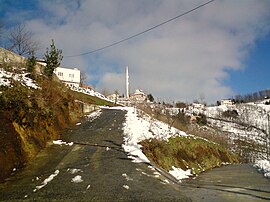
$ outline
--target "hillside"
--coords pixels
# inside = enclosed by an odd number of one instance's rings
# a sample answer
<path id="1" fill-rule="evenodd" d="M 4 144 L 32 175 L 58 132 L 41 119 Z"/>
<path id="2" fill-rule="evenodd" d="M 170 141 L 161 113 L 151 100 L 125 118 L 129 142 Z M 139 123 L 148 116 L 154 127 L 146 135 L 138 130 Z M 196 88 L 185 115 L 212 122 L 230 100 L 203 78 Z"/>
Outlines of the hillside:
<path id="1" fill-rule="evenodd" d="M 254 162 L 258 159 L 265 159 L 269 157 L 269 147 L 270 119 L 269 115 L 270 109 L 270 105 L 265 104 L 268 100 L 263 101 L 254 103 L 239 104 L 227 106 L 208 107 L 204 113 L 208 117 L 208 121 L 209 125 L 222 131 L 227 134 L 228 138 L 230 139 L 230 143 L 233 150 L 240 154 L 245 161 L 250 162 Z"/>
<path id="2" fill-rule="evenodd" d="M 207 129 L 218 131 L 216 134 L 226 142 L 228 148 L 232 151 L 236 153 L 241 157 L 244 162 L 254 162 L 259 159 L 265 159 L 269 157 L 269 147 L 270 117 L 269 119 L 270 106 L 266 104 L 270 101 L 267 99 L 259 102 L 246 103 L 242 103 L 233 105 L 224 105 L 208 107 L 202 109 L 190 108 L 184 112 L 188 115 L 196 114 L 195 115 L 203 114 L 207 120 Z"/>
<path id="3" fill-rule="evenodd" d="M 12 172 L 21 168 L 43 148 L 45 147 L 47 142 L 58 138 L 64 129 L 71 126 L 83 116 L 83 110 L 84 104 L 105 105 L 112 106 L 113 104 L 96 96 L 95 94 L 91 95 L 84 93 L 76 92 L 69 89 L 56 78 L 48 79 L 41 75 L 37 74 L 30 74 L 24 67 L 24 63 L 18 63 L 17 65 L 5 63 L 0 65 L 0 116 L 1 120 L 0 133 L 0 181 L 9 176 Z"/>
<path id="4" fill-rule="evenodd" d="M 124 143 L 123 148 L 128 154 L 129 158 L 133 159 L 134 162 L 144 162 L 149 163 L 156 167 L 163 169 L 175 176 L 178 180 L 199 174 L 204 171 L 220 166 L 239 162 L 238 157 L 223 146 L 207 139 L 193 134 L 187 133 L 172 126 L 156 119 L 148 114 L 139 109 L 129 108 L 124 108 L 121 110 L 127 110 L 126 119 L 124 126 Z"/>

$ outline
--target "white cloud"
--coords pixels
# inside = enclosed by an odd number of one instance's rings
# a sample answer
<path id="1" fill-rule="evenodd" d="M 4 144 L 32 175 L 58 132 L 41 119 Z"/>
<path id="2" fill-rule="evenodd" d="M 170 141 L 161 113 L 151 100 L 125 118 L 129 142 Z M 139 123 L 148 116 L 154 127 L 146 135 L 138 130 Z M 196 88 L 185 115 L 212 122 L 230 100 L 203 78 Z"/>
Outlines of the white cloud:
<path id="1" fill-rule="evenodd" d="M 125 79 L 125 75 L 124 74 L 110 73 L 105 73 L 101 78 L 97 90 L 101 91 L 99 92 L 105 91 L 110 93 L 114 93 L 116 90 L 121 94 L 120 92 L 124 92 Z"/>
<path id="2" fill-rule="evenodd" d="M 238 70 L 244 68 L 243 63 L 245 58 L 257 39 L 269 32 L 270 1 L 235 1 L 231 0 L 225 1 L 220 0 L 198 10 L 137 38 L 98 53 L 74 58 L 65 58 L 63 62 L 64 66 L 76 66 L 86 71 L 90 78 L 96 81 L 98 89 L 117 90 L 124 92 L 124 74 L 125 66 L 129 64 L 131 75 L 131 89 L 142 88 L 159 98 L 191 101 L 203 93 L 209 102 L 231 95 L 232 91 L 230 86 L 225 86 L 223 81 L 229 77 L 225 69 Z M 34 19 L 28 22 L 28 26 L 36 35 L 44 47 L 48 47 L 52 38 L 56 40 L 56 45 L 63 50 L 64 55 L 76 54 L 90 51 L 132 35 L 188 10 L 204 2 L 197 0 L 192 1 L 188 0 L 132 1 L 117 0 L 111 1 L 88 0 L 90 1 L 57 1 L 56 5 L 49 1 L 41 1 L 40 7 L 49 12 L 44 19 Z"/>

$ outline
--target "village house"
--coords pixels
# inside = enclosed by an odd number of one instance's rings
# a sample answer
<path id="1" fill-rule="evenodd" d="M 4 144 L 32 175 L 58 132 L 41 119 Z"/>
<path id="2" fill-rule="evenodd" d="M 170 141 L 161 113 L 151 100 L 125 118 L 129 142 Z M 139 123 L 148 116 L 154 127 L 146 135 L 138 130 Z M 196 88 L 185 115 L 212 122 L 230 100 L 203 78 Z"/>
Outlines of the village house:
<path id="1" fill-rule="evenodd" d="M 118 93 L 115 93 L 111 94 L 107 96 L 106 97 L 114 102 L 117 102 L 118 101 L 120 96 L 119 95 Z"/>
<path id="2" fill-rule="evenodd" d="M 130 101 L 140 102 L 144 102 L 147 98 L 146 94 L 141 90 L 137 89 L 134 94 L 131 94 L 129 100 L 130 98 Z"/>
<path id="3" fill-rule="evenodd" d="M 79 69 L 75 68 L 57 67 L 54 71 L 54 72 L 59 79 L 60 80 L 70 87 L 80 87 L 81 79 L 81 74 Z M 42 64 L 40 65 L 46 66 L 46 62 L 44 60 L 40 59 L 36 61 L 38 62 L 36 63 Z M 87 89 L 91 89 L 91 87 L 87 87 Z"/>
<path id="4" fill-rule="evenodd" d="M 76 68 L 69 68 L 57 67 L 54 71 L 54 72 L 59 79 L 67 85 L 71 87 L 79 87 L 80 85 L 80 70 Z"/>
<path id="5" fill-rule="evenodd" d="M 227 105 L 225 106 L 231 105 L 235 104 L 234 103 L 232 99 L 224 99 L 220 101 L 221 106 L 222 105 Z"/>
<path id="6" fill-rule="evenodd" d="M 189 109 L 195 109 L 204 110 L 206 106 L 204 105 L 206 104 L 196 103 L 192 103 L 189 107 Z"/>

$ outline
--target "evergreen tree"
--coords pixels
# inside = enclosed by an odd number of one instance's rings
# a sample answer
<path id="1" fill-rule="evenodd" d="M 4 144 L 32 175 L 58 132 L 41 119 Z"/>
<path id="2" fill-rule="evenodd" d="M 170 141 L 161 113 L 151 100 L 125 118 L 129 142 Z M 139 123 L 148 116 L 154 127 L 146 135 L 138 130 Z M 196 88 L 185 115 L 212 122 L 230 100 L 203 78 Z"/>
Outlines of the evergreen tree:
<path id="1" fill-rule="evenodd" d="M 147 99 L 151 102 L 155 101 L 154 100 L 154 98 L 152 94 L 148 94 L 147 97 Z"/>
<path id="2" fill-rule="evenodd" d="M 31 73 L 33 73 L 35 66 L 37 62 L 36 61 L 37 57 L 36 59 L 34 51 L 31 51 L 30 56 L 27 60 L 26 63 L 27 70 Z"/>
<path id="3" fill-rule="evenodd" d="M 44 56 L 44 59 L 47 65 L 46 66 L 44 70 L 45 75 L 51 78 L 55 69 L 55 68 L 59 67 L 63 58 L 62 54 L 62 50 L 60 50 L 56 49 L 54 42 L 54 40 L 52 40 L 52 43 L 49 51 L 48 47 Z"/>

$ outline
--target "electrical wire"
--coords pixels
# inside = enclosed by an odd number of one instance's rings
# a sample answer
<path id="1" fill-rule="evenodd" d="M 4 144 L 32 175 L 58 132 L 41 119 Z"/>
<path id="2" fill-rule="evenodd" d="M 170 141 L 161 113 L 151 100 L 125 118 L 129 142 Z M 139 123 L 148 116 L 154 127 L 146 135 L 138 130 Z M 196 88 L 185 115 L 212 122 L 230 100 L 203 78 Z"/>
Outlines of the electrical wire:
<path id="1" fill-rule="evenodd" d="M 90 54 L 98 52 L 111 47 L 119 44 L 134 38 L 144 34 L 163 25 L 168 23 L 179 18 L 184 16 L 209 4 L 215 1 L 216 0 L 210 0 L 196 7 L 181 14 L 167 20 L 163 22 L 145 30 L 135 34 L 123 39 L 112 43 L 97 49 L 90 51 L 78 54 L 65 56 L 62 56 L 66 58 L 71 57 L 76 57 Z"/>

